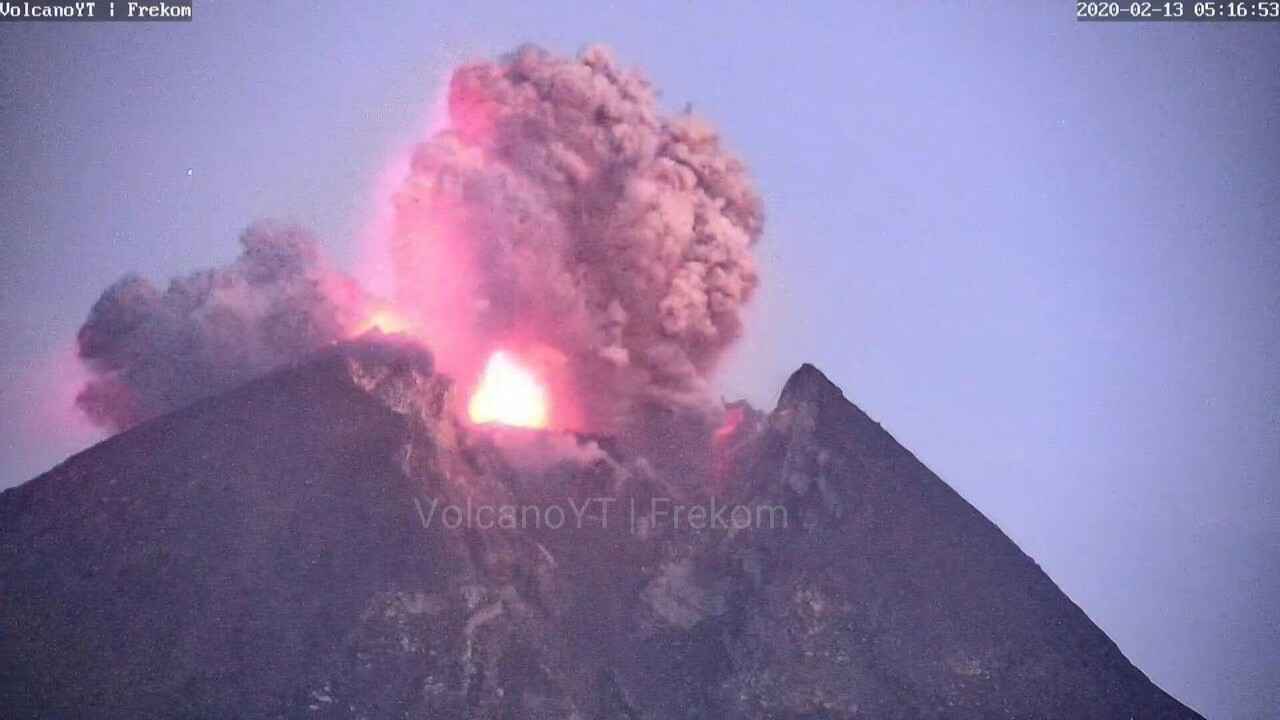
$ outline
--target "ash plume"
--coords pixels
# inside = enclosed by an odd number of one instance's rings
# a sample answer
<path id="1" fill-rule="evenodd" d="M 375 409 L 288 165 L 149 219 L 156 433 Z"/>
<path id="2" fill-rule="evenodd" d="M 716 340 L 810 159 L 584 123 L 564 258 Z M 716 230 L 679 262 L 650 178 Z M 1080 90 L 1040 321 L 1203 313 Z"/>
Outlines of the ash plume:
<path id="1" fill-rule="evenodd" d="M 656 408 L 682 410 L 711 408 L 708 377 L 742 330 L 743 309 L 759 281 L 750 248 L 761 236 L 762 208 L 741 161 L 723 147 L 713 127 L 688 112 L 666 117 L 658 106 L 655 90 L 640 73 L 620 68 L 604 50 L 592 46 L 574 59 L 528 46 L 497 62 L 470 62 L 453 72 L 447 95 L 448 126 L 420 143 L 392 197 L 391 222 L 379 232 L 393 266 L 395 323 L 429 346 L 440 367 L 469 388 L 493 350 L 508 349 L 536 368 L 551 390 L 557 427 L 615 433 Z M 224 390 L 359 332 L 380 315 L 356 283 L 327 264 L 302 229 L 258 224 L 242 235 L 243 254 L 228 266 L 177 279 L 163 292 L 136 275 L 122 279 L 102 294 L 79 333 L 79 354 L 92 375 L 76 402 L 94 422 L 115 431 Z"/>
<path id="2" fill-rule="evenodd" d="M 664 117 L 651 84 L 637 72 L 620 68 L 605 50 L 592 46 L 576 58 L 561 57 L 536 47 L 525 47 L 498 62 L 473 62 L 455 70 L 448 91 L 449 128 L 417 146 L 406 178 L 396 194 L 392 245 L 399 303 L 432 338 L 448 338 L 433 345 L 444 367 L 463 376 L 495 345 L 534 345 L 577 402 L 580 427 L 596 430 L 616 429 L 641 406 L 694 407 L 707 403 L 707 376 L 742 331 L 742 311 L 758 282 L 750 249 L 762 231 L 762 208 L 741 160 L 724 148 L 712 126 L 688 113 Z"/>
<path id="3" fill-rule="evenodd" d="M 75 398 L 78 406 L 96 423 L 114 432 L 237 385 L 308 354 L 319 347 L 346 336 L 362 316 L 363 294 L 353 281 L 330 267 L 318 252 L 311 237 L 301 228 L 259 222 L 241 234 L 242 254 L 226 267 L 202 271 L 173 280 L 164 293 L 138 275 L 125 276 L 103 293 L 78 333 L 79 355 L 93 376 Z"/>

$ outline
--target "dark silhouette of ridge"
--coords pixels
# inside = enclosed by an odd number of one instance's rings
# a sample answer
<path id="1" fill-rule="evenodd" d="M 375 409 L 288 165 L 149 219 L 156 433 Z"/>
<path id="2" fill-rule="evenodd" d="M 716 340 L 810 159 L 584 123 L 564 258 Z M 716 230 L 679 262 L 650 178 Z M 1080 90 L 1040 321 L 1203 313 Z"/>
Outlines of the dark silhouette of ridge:
<path id="1" fill-rule="evenodd" d="M 656 445 L 579 441 L 536 469 L 516 463 L 502 444 L 454 419 L 450 387 L 423 353 L 370 341 L 348 345 L 117 435 L 0 497 L 0 716 L 19 718 L 319 717 L 902 718 L 1200 718 L 1149 681 L 1018 547 L 853 404 L 817 369 L 806 363 L 785 384 L 776 409 L 767 415 L 735 404 L 734 424 L 703 439 L 712 460 L 707 478 L 666 478 L 633 449 Z M 567 527 L 445 527 L 431 507 L 578 504 L 608 495 L 615 505 Z M 716 502 L 784 513 L 786 526 L 729 528 L 634 524 L 632 507 L 650 508 L 657 498 L 671 505 Z"/>

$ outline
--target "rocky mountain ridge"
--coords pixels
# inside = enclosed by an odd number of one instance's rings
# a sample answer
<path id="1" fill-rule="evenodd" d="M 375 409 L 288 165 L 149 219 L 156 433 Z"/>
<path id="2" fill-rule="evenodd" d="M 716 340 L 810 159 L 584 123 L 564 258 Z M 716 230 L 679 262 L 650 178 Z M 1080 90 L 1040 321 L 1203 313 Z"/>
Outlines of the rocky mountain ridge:
<path id="1" fill-rule="evenodd" d="M 624 718 L 1199 718 L 1148 680 L 1018 547 L 807 364 L 790 377 L 772 413 L 733 403 L 721 424 L 656 412 L 633 435 L 614 438 L 479 430 L 455 418 L 451 386 L 423 351 L 384 338 L 354 342 L 115 436 L 0 497 L 0 706 L 11 717 Z"/>

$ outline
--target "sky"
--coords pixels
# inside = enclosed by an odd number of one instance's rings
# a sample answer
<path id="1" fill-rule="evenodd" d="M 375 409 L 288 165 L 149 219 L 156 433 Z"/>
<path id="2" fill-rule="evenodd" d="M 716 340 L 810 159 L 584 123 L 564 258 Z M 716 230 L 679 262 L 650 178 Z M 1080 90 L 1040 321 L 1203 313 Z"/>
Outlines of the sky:
<path id="1" fill-rule="evenodd" d="M 297 221 L 319 232 L 328 254 L 352 268 L 382 169 L 422 132 L 448 69 L 464 59 L 499 55 L 529 41 L 566 53 L 598 41 L 650 75 L 673 111 L 691 102 L 747 161 L 764 199 L 768 225 L 758 250 L 763 280 L 746 337 L 720 378 L 722 393 L 770 408 L 787 374 L 809 361 L 1020 545 L 1153 681 L 1212 718 L 1273 717 L 1280 706 L 1280 284 L 1280 25 L 1076 24 L 1070 3 L 655 3 L 281 3 L 197 3 L 194 22 L 179 24 L 4 24 L 0 30 L 0 401 L 0 488 L 24 482 L 99 438 L 69 407 L 81 374 L 72 353 L 75 332 L 101 290 L 128 271 L 157 281 L 233 259 L 240 231 L 260 217 Z"/>

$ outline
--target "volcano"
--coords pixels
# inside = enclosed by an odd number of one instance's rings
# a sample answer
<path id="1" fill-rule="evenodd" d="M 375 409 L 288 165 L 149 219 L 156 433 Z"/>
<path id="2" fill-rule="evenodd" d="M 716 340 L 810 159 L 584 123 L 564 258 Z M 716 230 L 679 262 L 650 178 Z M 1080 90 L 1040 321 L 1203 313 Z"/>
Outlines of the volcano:
<path id="1" fill-rule="evenodd" d="M 464 422 L 450 383 L 426 352 L 381 337 L 335 346 L 227 392 L 135 426 L 0 497 L 0 708 L 12 718 L 1162 718 L 1201 717 L 1151 683 L 1019 548 L 808 364 L 791 376 L 771 413 L 731 404 L 718 428 L 656 410 L 631 437 L 590 437 L 522 430 L 514 439 Z"/>

